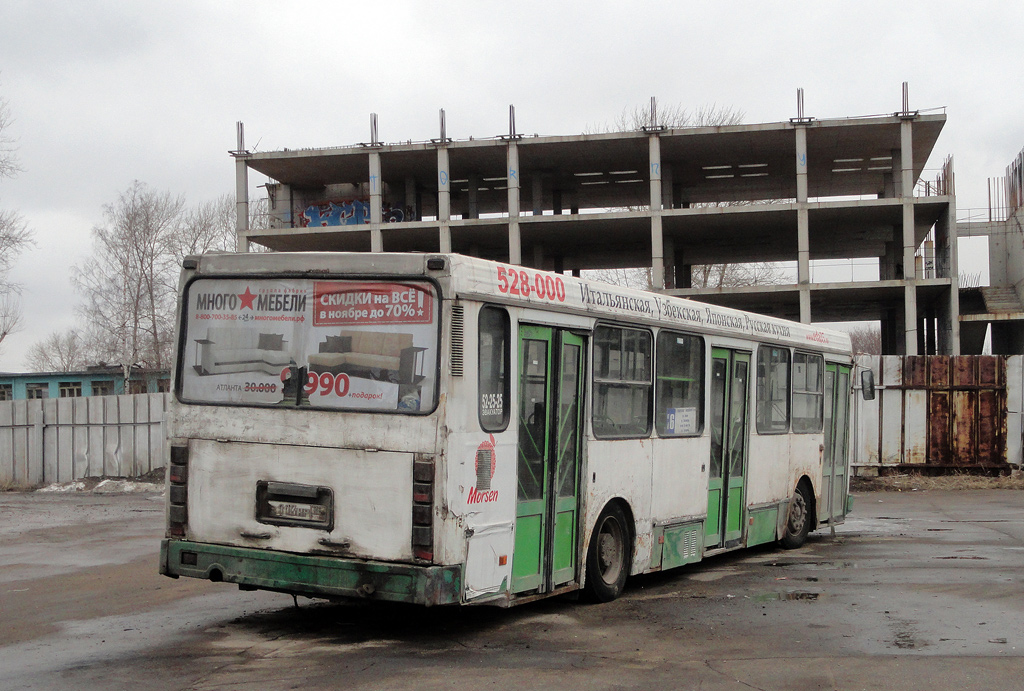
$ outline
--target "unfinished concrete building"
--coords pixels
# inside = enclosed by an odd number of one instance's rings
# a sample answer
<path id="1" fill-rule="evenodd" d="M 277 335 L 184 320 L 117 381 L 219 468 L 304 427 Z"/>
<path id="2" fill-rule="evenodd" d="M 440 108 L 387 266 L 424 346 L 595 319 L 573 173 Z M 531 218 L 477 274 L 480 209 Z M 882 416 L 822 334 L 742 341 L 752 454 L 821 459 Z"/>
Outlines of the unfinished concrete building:
<path id="1" fill-rule="evenodd" d="M 443 111 L 439 138 L 423 142 L 380 143 L 373 119 L 369 144 L 256 153 L 245 151 L 240 126 L 237 160 L 240 237 L 278 251 L 323 250 L 374 252 L 450 251 L 560 272 L 622 267 L 648 267 L 655 290 L 806 322 L 880 320 L 885 354 L 960 353 L 955 208 L 950 161 L 927 183 L 923 171 L 945 121 L 945 113 L 908 111 L 905 97 L 903 111 L 883 116 L 819 120 L 802 116 L 776 123 L 670 129 L 652 122 L 635 131 L 567 136 L 524 135 L 516 131 L 512 113 L 508 134 L 491 138 L 454 141 L 445 135 Z M 695 265 L 790 261 L 796 279 L 784 284 L 702 288 L 693 281 Z M 877 279 L 833 281 L 824 270 L 812 277 L 812 259 L 877 259 Z M 266 214 L 248 227 L 247 170 L 268 176 Z"/>
<path id="2" fill-rule="evenodd" d="M 958 233 L 964 236 L 987 236 L 989 248 L 989 286 L 963 288 L 960 297 L 962 303 L 961 326 L 964 352 L 975 354 L 982 352 L 986 337 L 990 335 L 990 347 L 993 354 L 1024 354 L 1024 306 L 1020 297 L 1024 294 L 1024 151 L 1007 167 L 1005 177 L 989 179 L 989 203 L 987 219 L 959 222 Z"/>

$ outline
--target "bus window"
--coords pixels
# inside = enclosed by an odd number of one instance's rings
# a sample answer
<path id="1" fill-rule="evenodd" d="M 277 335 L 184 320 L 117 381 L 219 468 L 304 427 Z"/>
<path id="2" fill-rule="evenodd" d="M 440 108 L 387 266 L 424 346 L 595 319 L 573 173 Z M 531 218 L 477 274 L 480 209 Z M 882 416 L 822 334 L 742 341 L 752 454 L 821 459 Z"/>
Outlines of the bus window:
<path id="1" fill-rule="evenodd" d="M 651 431 L 651 417 L 650 412 L 652 338 L 649 332 L 634 329 L 600 326 L 595 329 L 594 342 L 594 385 L 593 428 L 595 436 L 601 438 L 623 438 L 648 436 Z"/>
<path id="2" fill-rule="evenodd" d="M 788 349 L 761 345 L 758 349 L 757 364 L 757 392 L 756 423 L 758 433 L 786 433 L 789 428 L 789 368 L 790 354 Z"/>
<path id="3" fill-rule="evenodd" d="M 282 277 L 210 277 L 189 282 L 184 295 L 183 333 L 178 356 L 178 398 L 184 403 L 304 408 L 425 415 L 434 409 L 437 391 L 439 298 L 434 287 L 425 281 L 370 280 Z"/>
<path id="4" fill-rule="evenodd" d="M 506 310 L 494 307 L 486 306 L 481 309 L 479 320 L 479 416 L 481 427 L 487 432 L 497 432 L 505 430 L 509 424 L 510 384 L 508 375 L 510 358 L 510 320 Z"/>
<path id="5" fill-rule="evenodd" d="M 821 356 L 797 352 L 793 359 L 793 433 L 812 433 L 821 432 L 823 415 L 823 360 Z"/>
<path id="6" fill-rule="evenodd" d="M 699 435 L 703 428 L 703 409 L 704 343 L 702 338 L 663 330 L 657 337 L 657 402 L 655 416 L 658 435 L 663 437 Z"/>

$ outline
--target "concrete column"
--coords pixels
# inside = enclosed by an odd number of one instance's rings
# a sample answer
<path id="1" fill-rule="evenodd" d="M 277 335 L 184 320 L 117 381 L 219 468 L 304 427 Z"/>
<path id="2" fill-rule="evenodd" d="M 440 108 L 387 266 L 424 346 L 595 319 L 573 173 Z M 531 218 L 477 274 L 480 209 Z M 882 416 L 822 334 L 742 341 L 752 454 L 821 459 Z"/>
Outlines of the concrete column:
<path id="1" fill-rule="evenodd" d="M 665 285 L 664 254 L 662 223 L 662 177 L 660 147 L 660 137 L 656 133 L 649 135 L 650 202 L 651 240 L 651 274 L 654 290 L 662 290 Z"/>
<path id="2" fill-rule="evenodd" d="M 797 191 L 796 202 L 805 204 L 808 200 L 808 172 L 806 126 L 797 124 L 795 127 L 796 159 L 796 173 Z"/>
<path id="3" fill-rule="evenodd" d="M 380 153 L 373 150 L 369 155 L 369 173 L 371 252 L 383 252 L 383 244 L 381 227 L 382 219 L 382 189 Z"/>
<path id="4" fill-rule="evenodd" d="M 437 166 L 438 202 L 439 243 L 440 252 L 447 253 L 452 252 L 450 224 L 450 211 L 451 187 L 449 157 L 447 147 L 442 145 L 437 148 L 438 162 Z"/>
<path id="5" fill-rule="evenodd" d="M 799 298 L 800 320 L 801 323 L 808 324 L 812 322 L 810 288 L 809 284 L 799 286 Z"/>
<path id="6" fill-rule="evenodd" d="M 481 182 L 480 175 L 472 174 L 468 176 L 467 211 L 466 218 L 474 219 L 479 218 L 478 201 L 478 193 Z"/>
<path id="7" fill-rule="evenodd" d="M 796 186 L 798 249 L 797 263 L 799 292 L 799 318 L 802 323 L 810 323 L 811 317 L 810 283 L 811 279 L 809 263 L 810 259 L 809 242 L 808 179 L 807 134 L 806 125 L 796 124 L 795 130 Z"/>
<path id="8" fill-rule="evenodd" d="M 939 333 L 948 333 L 949 342 L 945 351 L 952 355 L 958 355 L 962 353 L 960 342 L 959 303 L 959 288 L 957 232 L 955 196 L 951 195 L 945 220 L 947 228 L 948 239 L 950 290 L 948 306 L 948 330 L 945 324 L 940 323 Z"/>
<path id="9" fill-rule="evenodd" d="M 675 274 L 675 264 L 674 260 L 676 255 L 674 243 L 674 239 L 670 237 L 663 238 L 665 262 L 665 289 L 676 289 Z"/>
<path id="10" fill-rule="evenodd" d="M 513 139 L 508 142 L 507 155 L 507 182 L 509 222 L 509 235 L 508 239 L 509 247 L 509 263 L 514 264 L 522 264 L 522 249 L 519 224 L 520 206 L 520 181 L 517 142 Z"/>
<path id="11" fill-rule="evenodd" d="M 809 264 L 809 212 L 806 204 L 799 204 L 797 209 L 798 253 L 798 283 L 802 285 L 810 284 L 811 280 Z"/>
<path id="12" fill-rule="evenodd" d="M 912 282 L 904 287 L 904 309 L 905 349 L 903 354 L 908 355 L 918 355 L 917 313 L 916 292 L 916 286 Z"/>
<path id="13" fill-rule="evenodd" d="M 533 268 L 544 270 L 545 254 L 543 244 L 537 243 L 533 247 Z"/>
<path id="14" fill-rule="evenodd" d="M 692 265 L 680 263 L 679 255 L 677 253 L 676 260 L 674 269 L 675 273 L 675 284 L 677 289 L 689 289 L 693 287 L 692 280 Z"/>
<path id="15" fill-rule="evenodd" d="M 408 213 L 408 217 L 403 219 L 407 222 L 420 220 L 420 212 L 417 195 L 417 184 L 414 177 L 408 176 L 405 181 L 405 192 L 404 211 Z"/>
<path id="16" fill-rule="evenodd" d="M 919 341 L 917 332 L 919 320 L 917 310 L 916 294 L 915 227 L 914 218 L 912 134 L 913 120 L 905 117 L 901 122 L 900 171 L 900 197 L 902 201 L 902 246 L 903 280 L 908 283 L 905 286 L 905 313 L 904 317 L 905 335 L 905 355 L 917 355 Z"/>
<path id="17" fill-rule="evenodd" d="M 662 167 L 662 205 L 663 209 L 671 209 L 675 208 L 674 199 L 675 186 L 673 180 L 673 171 L 671 165 L 663 162 Z M 671 256 L 667 249 L 666 256 Z"/>
<path id="18" fill-rule="evenodd" d="M 537 172 L 532 175 L 532 214 L 535 216 L 543 215 L 543 178 L 541 173 Z"/>
<path id="19" fill-rule="evenodd" d="M 249 211 L 247 163 L 244 154 L 244 131 L 242 122 L 237 122 L 237 146 L 235 159 L 236 175 L 236 249 L 240 252 L 246 252 L 250 250 L 247 234 L 249 229 Z"/>

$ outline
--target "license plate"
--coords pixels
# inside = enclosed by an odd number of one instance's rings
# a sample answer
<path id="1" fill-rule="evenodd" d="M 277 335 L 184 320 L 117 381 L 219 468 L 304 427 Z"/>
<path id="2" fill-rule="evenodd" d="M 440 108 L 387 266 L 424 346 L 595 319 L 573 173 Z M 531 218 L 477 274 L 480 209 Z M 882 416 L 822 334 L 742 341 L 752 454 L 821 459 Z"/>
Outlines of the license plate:
<path id="1" fill-rule="evenodd" d="M 268 504 L 270 517 L 280 519 L 317 523 L 323 523 L 327 521 L 327 507 L 322 505 L 270 500 Z"/>

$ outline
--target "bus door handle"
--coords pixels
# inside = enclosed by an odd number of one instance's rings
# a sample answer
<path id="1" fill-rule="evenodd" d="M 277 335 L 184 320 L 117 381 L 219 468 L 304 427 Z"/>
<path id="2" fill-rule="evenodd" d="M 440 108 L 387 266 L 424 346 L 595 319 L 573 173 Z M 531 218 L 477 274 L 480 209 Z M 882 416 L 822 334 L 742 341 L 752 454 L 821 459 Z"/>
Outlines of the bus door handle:
<path id="1" fill-rule="evenodd" d="M 327 547 L 339 549 L 349 549 L 351 545 L 350 541 L 335 541 L 325 537 L 321 537 L 317 542 L 321 545 Z"/>
<path id="2" fill-rule="evenodd" d="M 256 532 L 244 530 L 241 530 L 239 534 L 242 538 L 264 540 L 270 539 L 274 537 L 274 533 L 270 532 Z"/>

